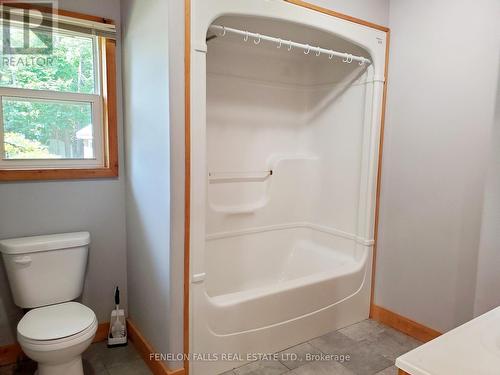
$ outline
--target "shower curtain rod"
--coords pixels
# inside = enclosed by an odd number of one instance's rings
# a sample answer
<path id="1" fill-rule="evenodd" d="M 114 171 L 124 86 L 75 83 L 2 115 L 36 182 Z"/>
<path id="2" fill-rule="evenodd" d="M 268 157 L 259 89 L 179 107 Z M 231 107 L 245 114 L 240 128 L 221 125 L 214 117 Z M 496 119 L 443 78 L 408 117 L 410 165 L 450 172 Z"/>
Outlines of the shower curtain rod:
<path id="1" fill-rule="evenodd" d="M 271 36 L 263 35 L 256 33 L 241 30 L 214 24 L 209 27 L 209 29 L 219 34 L 217 36 L 223 36 L 227 33 L 231 33 L 243 36 L 245 41 L 249 41 L 249 38 L 253 38 L 253 42 L 257 45 L 263 40 L 276 43 L 278 44 L 277 48 L 285 47 L 289 51 L 293 48 L 303 49 L 305 54 L 309 54 L 310 52 L 314 52 L 316 56 L 320 56 L 322 54 L 327 55 L 331 60 L 334 57 L 342 58 L 342 61 L 346 63 L 351 63 L 356 60 L 360 65 L 371 64 L 371 60 L 364 57 L 322 48 L 318 46 L 315 47 L 308 44 L 304 44 Z"/>

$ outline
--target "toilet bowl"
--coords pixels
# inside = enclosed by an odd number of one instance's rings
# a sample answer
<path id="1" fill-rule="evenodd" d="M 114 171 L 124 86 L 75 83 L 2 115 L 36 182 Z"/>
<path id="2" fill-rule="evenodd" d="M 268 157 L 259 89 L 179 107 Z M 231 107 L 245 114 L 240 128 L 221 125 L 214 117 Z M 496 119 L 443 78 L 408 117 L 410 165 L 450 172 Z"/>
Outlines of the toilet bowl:
<path id="1" fill-rule="evenodd" d="M 84 305 L 74 302 L 68 302 L 34 309 L 29 311 L 20 321 L 17 328 L 18 341 L 27 356 L 38 363 L 38 375 L 83 375 L 81 355 L 89 346 L 94 339 L 98 324 L 94 312 Z"/>

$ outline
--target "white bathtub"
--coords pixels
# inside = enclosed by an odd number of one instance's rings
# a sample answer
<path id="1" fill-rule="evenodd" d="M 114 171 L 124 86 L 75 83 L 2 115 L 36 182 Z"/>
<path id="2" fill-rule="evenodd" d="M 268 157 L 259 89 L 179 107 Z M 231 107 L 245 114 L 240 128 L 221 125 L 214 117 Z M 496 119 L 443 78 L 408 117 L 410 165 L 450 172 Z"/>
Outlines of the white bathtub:
<path id="1" fill-rule="evenodd" d="M 202 326 L 195 327 L 209 332 L 202 336 L 203 343 L 197 342 L 197 347 L 206 348 L 206 352 L 243 354 L 243 361 L 230 362 L 224 361 L 194 363 L 203 374 L 216 374 L 242 364 L 245 360 L 247 353 L 272 353 L 368 317 L 369 309 L 369 299 L 371 246 L 358 243 L 355 239 L 338 236 L 320 227 L 305 223 L 299 223 L 263 229 L 259 228 L 243 232 L 210 236 L 206 243 L 205 279 L 194 288 L 194 294 L 203 293 L 202 299 L 195 296 L 194 300 L 203 301 L 195 320 Z"/>

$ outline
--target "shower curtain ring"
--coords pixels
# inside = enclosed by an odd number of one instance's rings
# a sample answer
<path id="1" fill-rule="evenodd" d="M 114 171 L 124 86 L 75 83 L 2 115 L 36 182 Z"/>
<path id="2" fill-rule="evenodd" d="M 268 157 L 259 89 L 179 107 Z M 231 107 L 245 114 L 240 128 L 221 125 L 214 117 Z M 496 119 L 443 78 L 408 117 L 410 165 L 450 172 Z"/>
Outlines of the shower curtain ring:
<path id="1" fill-rule="evenodd" d="M 332 60 L 334 56 L 334 54 L 332 50 L 329 55 L 329 59 Z"/>
<path id="2" fill-rule="evenodd" d="M 289 42 L 288 51 L 291 51 L 292 49 L 292 42 L 290 39 Z"/>
<path id="3" fill-rule="evenodd" d="M 359 64 L 361 66 L 363 66 L 365 63 L 364 59 L 360 61 Z"/>
<path id="4" fill-rule="evenodd" d="M 321 52 L 321 50 L 319 46 L 317 48 L 316 56 L 320 56 Z"/>
<path id="5" fill-rule="evenodd" d="M 254 39 L 254 44 L 258 45 L 261 41 L 261 38 L 260 34 L 257 34 L 257 39 Z"/>
<path id="6" fill-rule="evenodd" d="M 310 45 L 307 45 L 307 51 L 304 51 L 304 54 L 308 55 L 310 53 L 310 49 L 311 49 Z"/>
<path id="7" fill-rule="evenodd" d="M 249 37 L 249 32 L 247 31 L 245 31 L 244 41 L 247 42 Z"/>
<path id="8" fill-rule="evenodd" d="M 279 38 L 279 42 L 277 43 L 279 43 L 277 47 L 278 49 L 281 48 L 282 44 L 282 42 L 281 38 Z"/>
<path id="9" fill-rule="evenodd" d="M 226 34 L 226 30 L 224 26 L 222 26 L 222 34 L 221 32 L 220 36 L 225 36 Z"/>
<path id="10" fill-rule="evenodd" d="M 349 54 L 345 54 L 345 56 L 342 61 L 345 63 L 352 63 L 353 59 L 353 55 Z"/>

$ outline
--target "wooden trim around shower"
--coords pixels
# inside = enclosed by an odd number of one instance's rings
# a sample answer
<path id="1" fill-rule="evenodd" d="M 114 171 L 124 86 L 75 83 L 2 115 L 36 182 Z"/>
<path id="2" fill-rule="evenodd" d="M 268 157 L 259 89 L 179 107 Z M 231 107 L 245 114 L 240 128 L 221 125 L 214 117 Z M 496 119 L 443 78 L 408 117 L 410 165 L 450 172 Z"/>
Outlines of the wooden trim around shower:
<path id="1" fill-rule="evenodd" d="M 188 357 L 190 341 L 190 238 L 191 178 L 191 96 L 191 24 L 191 0 L 185 0 L 185 65 L 184 69 L 185 77 L 185 171 L 185 185 L 184 242 L 184 266 L 183 317 L 183 350 L 185 355 L 184 364 L 185 375 L 189 375 L 189 361 Z M 385 78 L 383 91 L 380 132 L 379 158 L 378 162 L 375 217 L 374 238 L 372 269 L 372 276 L 370 306 L 374 307 L 374 293 L 378 222 L 380 205 L 381 171 L 387 95 L 387 85 L 389 54 L 390 28 L 341 13 L 300 0 L 284 0 L 288 3 L 315 11 L 337 18 L 382 31 L 386 33 Z M 372 315 L 372 308 L 370 308 L 370 318 Z"/>
<path id="2" fill-rule="evenodd" d="M 380 203 L 382 171 L 383 148 L 384 144 L 385 126 L 387 94 L 389 58 L 390 50 L 390 30 L 387 28 L 386 35 L 386 49 L 385 53 L 384 82 L 382 101 L 380 130 L 378 163 L 377 172 L 376 193 L 374 235 L 374 240 L 372 260 L 371 290 L 370 299 L 370 313 L 369 317 L 373 318 L 372 312 L 375 305 L 374 299 L 376 275 L 377 252 L 378 248 L 378 238 Z"/>
<path id="3" fill-rule="evenodd" d="M 191 97 L 191 78 L 190 74 L 191 70 L 191 0 L 185 0 L 185 54 L 184 59 L 185 65 L 184 69 L 185 79 L 185 159 L 184 165 L 185 167 L 185 179 L 184 230 L 184 269 L 183 312 L 183 345 L 184 359 L 183 363 L 185 375 L 189 375 L 190 367 L 189 369 L 190 328 L 190 219 L 191 197 L 190 198 L 191 189 L 191 105 L 190 101 Z"/>
<path id="4" fill-rule="evenodd" d="M 313 4 L 300 0 L 285 0 L 286 2 L 303 7 L 331 16 L 345 20 L 375 29 L 385 32 L 389 32 L 391 30 L 387 27 L 361 19 L 344 14 Z"/>

